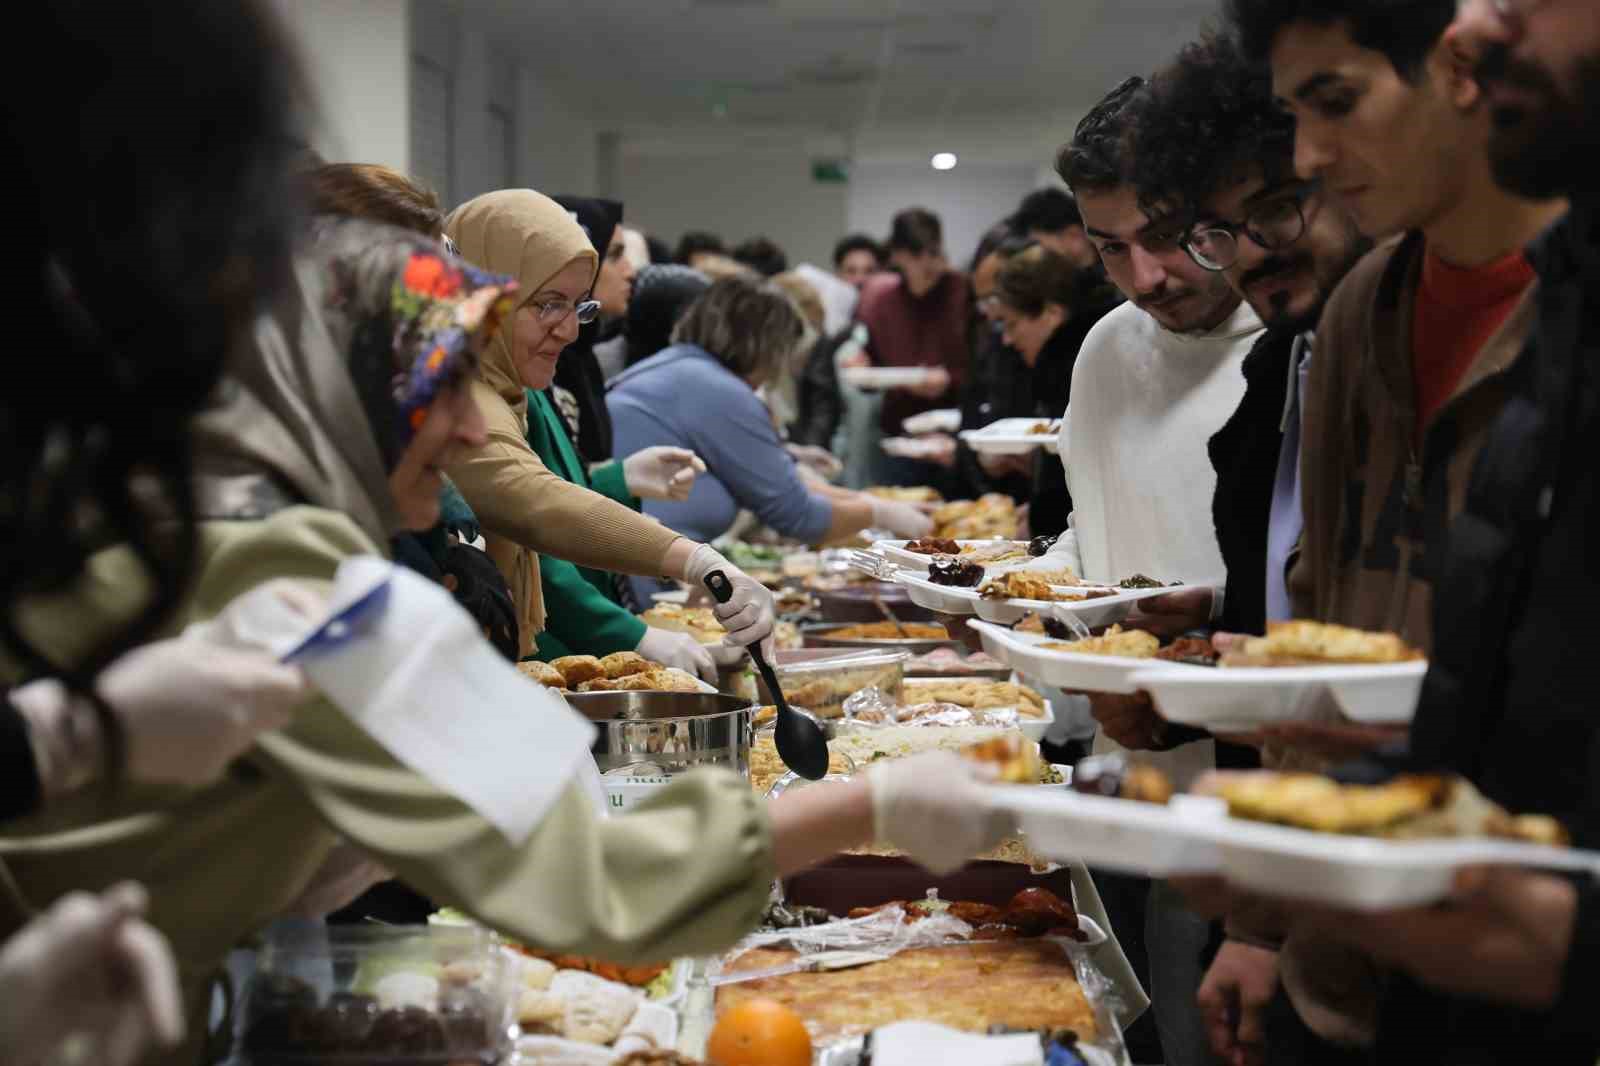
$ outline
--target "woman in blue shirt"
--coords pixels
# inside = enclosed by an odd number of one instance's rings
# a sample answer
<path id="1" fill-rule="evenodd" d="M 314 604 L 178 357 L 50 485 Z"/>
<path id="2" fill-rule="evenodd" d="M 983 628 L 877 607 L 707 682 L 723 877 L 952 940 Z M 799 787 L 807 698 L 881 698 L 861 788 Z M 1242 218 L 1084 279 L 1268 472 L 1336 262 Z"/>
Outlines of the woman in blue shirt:
<path id="1" fill-rule="evenodd" d="M 615 447 L 618 455 L 661 444 L 692 449 L 708 466 L 685 502 L 646 501 L 644 511 L 685 536 L 708 541 L 724 534 L 744 508 L 778 533 L 810 544 L 839 539 L 871 526 L 905 537 L 925 536 L 932 523 L 916 508 L 855 492 L 806 483 L 785 448 L 756 390 L 786 372 L 804 335 L 803 319 L 787 295 L 770 283 L 730 277 L 714 284 L 688 311 L 673 332 L 673 344 L 615 377 L 606 401 L 615 427 Z M 646 602 L 657 586 L 647 579 L 636 579 L 636 589 Z"/>

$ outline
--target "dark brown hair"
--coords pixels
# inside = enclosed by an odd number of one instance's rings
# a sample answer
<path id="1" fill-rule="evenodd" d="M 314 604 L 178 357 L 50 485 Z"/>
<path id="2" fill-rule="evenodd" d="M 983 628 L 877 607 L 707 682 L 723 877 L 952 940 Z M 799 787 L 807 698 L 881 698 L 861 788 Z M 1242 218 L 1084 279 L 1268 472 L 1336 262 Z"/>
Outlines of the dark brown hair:
<path id="1" fill-rule="evenodd" d="M 902 251 L 915 255 L 938 254 L 943 250 L 942 227 L 939 216 L 924 208 L 916 207 L 903 210 L 894 216 L 891 227 L 891 233 L 886 245 L 889 252 Z"/>
<path id="2" fill-rule="evenodd" d="M 1034 244 L 1006 259 L 997 276 L 995 294 L 1003 304 L 1023 314 L 1036 317 L 1050 304 L 1056 304 L 1073 313 L 1093 307 L 1106 306 L 1114 299 L 1096 270 L 1079 268 L 1063 256 L 1040 245 Z"/>
<path id="3" fill-rule="evenodd" d="M 443 234 L 444 217 L 437 194 L 397 170 L 378 164 L 332 163 L 310 170 L 305 177 L 308 197 L 313 213 L 334 214 L 385 223 L 407 229 L 436 240 Z"/>

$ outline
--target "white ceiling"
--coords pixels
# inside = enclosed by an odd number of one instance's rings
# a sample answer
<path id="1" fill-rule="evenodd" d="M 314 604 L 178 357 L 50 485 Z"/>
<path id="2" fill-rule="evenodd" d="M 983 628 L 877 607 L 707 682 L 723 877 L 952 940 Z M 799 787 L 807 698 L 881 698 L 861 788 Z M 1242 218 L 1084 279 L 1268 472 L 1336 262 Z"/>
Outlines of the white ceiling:
<path id="1" fill-rule="evenodd" d="M 944 148 L 996 161 L 1047 160 L 1085 109 L 1129 73 L 1146 73 L 1169 58 L 1216 10 L 1216 0 L 454 0 L 469 17 L 490 28 L 494 45 L 508 58 L 533 66 L 546 84 L 588 115 L 596 128 L 620 131 L 626 151 L 692 151 L 703 144 L 831 150 L 860 159 L 917 158 Z"/>

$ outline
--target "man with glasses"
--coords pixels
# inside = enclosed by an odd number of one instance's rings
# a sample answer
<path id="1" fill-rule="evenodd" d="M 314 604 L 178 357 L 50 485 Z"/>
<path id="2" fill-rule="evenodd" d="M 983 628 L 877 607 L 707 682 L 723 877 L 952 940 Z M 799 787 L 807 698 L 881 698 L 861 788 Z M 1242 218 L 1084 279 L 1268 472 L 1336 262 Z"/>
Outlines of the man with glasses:
<path id="1" fill-rule="evenodd" d="M 1591 648 L 1572 634 L 1590 631 L 1596 586 L 1593 547 L 1600 538 L 1600 497 L 1592 460 L 1600 433 L 1600 333 L 1594 301 L 1600 266 L 1592 177 L 1600 139 L 1600 14 L 1592 0 L 1468 0 L 1450 31 L 1451 43 L 1471 59 L 1494 120 L 1487 151 L 1500 184 L 1525 196 L 1572 195 L 1572 212 L 1535 241 L 1528 254 L 1538 272 L 1537 319 L 1526 353 L 1505 371 L 1507 397 L 1471 475 L 1461 514 L 1440 537 L 1443 552 L 1436 581 L 1434 654 L 1410 737 L 1409 766 L 1457 771 L 1510 810 L 1552 813 L 1565 821 L 1578 847 L 1600 848 L 1600 740 L 1596 727 Z M 1430 1061 L 1590 1066 L 1600 1057 L 1600 888 L 1592 877 L 1562 877 L 1525 870 L 1468 871 L 1447 905 L 1377 915 L 1305 907 L 1297 919 L 1390 967 L 1378 1040 L 1379 1062 L 1416 1062 L 1416 1047 L 1427 1046 Z M 1444 475 L 1433 470 L 1427 492 L 1437 492 Z"/>
<path id="2" fill-rule="evenodd" d="M 1197 265 L 1180 246 L 1184 219 L 1144 209 L 1132 180 L 1131 141 L 1144 91 L 1143 79 L 1129 79 L 1089 113 L 1059 156 L 1058 171 L 1070 187 L 1107 275 L 1129 301 L 1106 314 L 1084 338 L 1073 375 L 1060 447 L 1073 508 L 1070 525 L 1050 555 L 1087 578 L 1115 581 L 1140 573 L 1187 586 L 1157 613 L 1136 615 L 1131 624 L 1174 636 L 1194 619 L 1211 620 L 1221 606 L 1225 569 L 1211 520 L 1215 478 L 1205 444 L 1237 408 L 1245 389 L 1240 367 L 1263 326 L 1222 275 Z M 1182 1065 L 1211 1062 L 1195 997 L 1211 925 L 1188 911 L 1165 882 L 1096 877 L 1119 928 L 1142 919 L 1146 931 L 1152 1008 L 1166 1063 Z M 1140 759 L 1159 766 L 1183 787 L 1215 764 L 1212 742 L 1168 735 L 1144 699 L 1096 695 L 1089 698 L 1100 729 L 1094 750 L 1163 749 Z"/>
<path id="3" fill-rule="evenodd" d="M 1227 594 L 1218 625 L 1223 632 L 1260 634 L 1267 622 L 1292 618 L 1286 577 L 1301 535 L 1300 464 L 1300 407 L 1313 349 L 1313 333 L 1329 295 L 1372 244 L 1318 182 L 1294 174 L 1294 121 L 1274 102 L 1267 70 L 1247 62 L 1230 37 L 1208 36 L 1189 46 L 1153 79 L 1134 137 L 1134 183 L 1150 208 L 1192 220 L 1179 243 L 1197 265 L 1224 276 L 1268 326 L 1244 361 L 1245 399 L 1208 445 L 1217 483 L 1213 507 L 1217 536 L 1227 568 Z M 1277 929 L 1259 929 L 1242 916 L 1234 918 L 1198 995 L 1212 1049 L 1226 1063 L 1254 1061 L 1263 1051 L 1262 1016 L 1278 987 Z"/>
<path id="4" fill-rule="evenodd" d="M 1532 321 L 1532 269 L 1521 248 L 1562 212 L 1561 205 L 1515 197 L 1494 184 L 1487 148 L 1493 124 L 1465 55 L 1447 31 L 1455 15 L 1454 0 L 1228 0 L 1226 7 L 1248 58 L 1269 63 L 1274 93 L 1296 120 L 1295 165 L 1300 179 L 1320 181 L 1369 237 L 1390 239 L 1356 266 L 1330 299 L 1320 322 L 1305 400 L 1301 442 L 1302 546 L 1289 583 L 1295 616 L 1395 632 L 1425 650 L 1434 646 L 1433 599 L 1440 531 L 1450 526 L 1466 493 L 1471 468 L 1509 394 L 1508 380 Z M 1289 923 L 1311 909 L 1288 903 L 1280 912 L 1291 936 L 1279 959 L 1285 993 L 1266 1018 L 1268 1062 L 1341 1061 L 1333 1047 L 1353 1061 L 1368 1061 L 1378 1036 L 1382 981 L 1371 958 Z M 1280 729 L 1299 757 L 1348 755 L 1404 736 L 1403 731 L 1314 725 Z"/>

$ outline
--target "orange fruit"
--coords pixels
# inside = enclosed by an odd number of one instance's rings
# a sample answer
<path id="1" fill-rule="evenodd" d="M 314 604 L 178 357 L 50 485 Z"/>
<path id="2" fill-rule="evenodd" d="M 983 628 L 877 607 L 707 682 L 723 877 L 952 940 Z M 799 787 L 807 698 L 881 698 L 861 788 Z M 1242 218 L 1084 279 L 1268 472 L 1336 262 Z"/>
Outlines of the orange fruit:
<path id="1" fill-rule="evenodd" d="M 730 1009 L 718 1018 L 708 1041 L 707 1055 L 712 1066 L 811 1066 L 813 1054 L 811 1039 L 799 1015 L 784 1005 L 768 1000 L 753 1000 Z"/>

